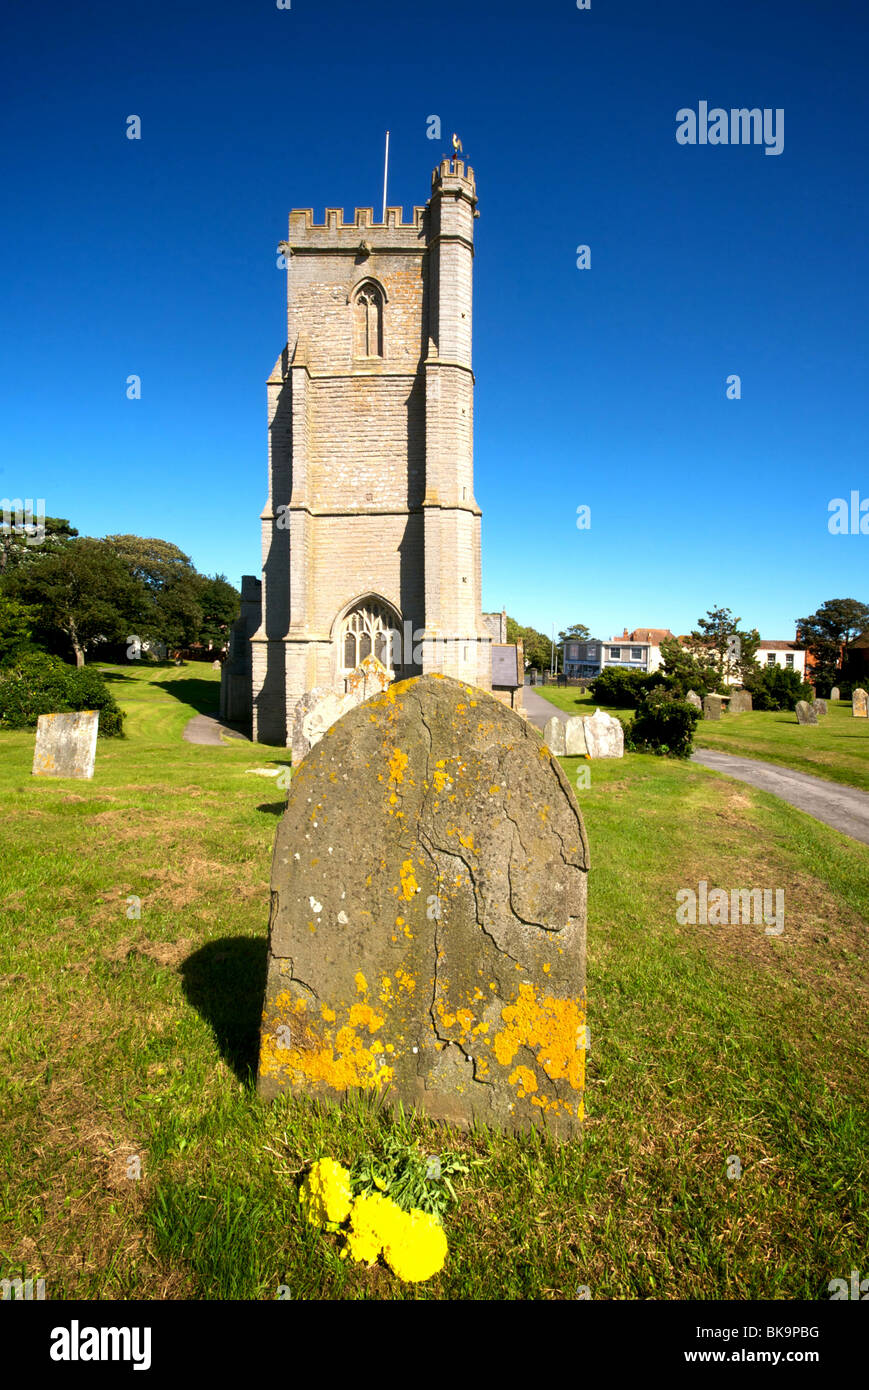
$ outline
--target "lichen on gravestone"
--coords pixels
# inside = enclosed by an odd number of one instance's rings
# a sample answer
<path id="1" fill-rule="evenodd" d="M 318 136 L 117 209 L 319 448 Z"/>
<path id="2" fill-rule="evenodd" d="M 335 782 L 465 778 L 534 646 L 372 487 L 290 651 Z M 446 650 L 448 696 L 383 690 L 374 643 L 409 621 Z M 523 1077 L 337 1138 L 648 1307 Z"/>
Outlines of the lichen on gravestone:
<path id="1" fill-rule="evenodd" d="M 285 1092 L 335 1099 L 352 1090 L 378 1092 L 455 1124 L 483 1121 L 506 1128 L 544 1127 L 563 1137 L 575 1132 L 582 1118 L 585 1059 L 585 951 L 587 843 L 576 799 L 557 761 L 524 720 L 488 693 L 445 677 L 428 675 L 397 684 L 340 717 L 295 771 L 274 851 L 268 973 L 257 1087 L 265 1098 Z"/>

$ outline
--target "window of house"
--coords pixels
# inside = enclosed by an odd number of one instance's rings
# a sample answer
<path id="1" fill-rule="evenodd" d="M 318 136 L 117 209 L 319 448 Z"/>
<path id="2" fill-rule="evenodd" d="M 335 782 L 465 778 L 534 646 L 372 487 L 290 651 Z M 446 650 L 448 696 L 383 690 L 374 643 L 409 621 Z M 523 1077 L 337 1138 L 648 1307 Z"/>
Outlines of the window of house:
<path id="1" fill-rule="evenodd" d="M 793 669 L 794 665 L 794 653 L 787 653 L 785 656 L 785 664 L 787 668 Z"/>
<path id="2" fill-rule="evenodd" d="M 643 653 L 641 648 L 631 648 L 631 660 L 636 661 L 642 660 Z"/>
<path id="3" fill-rule="evenodd" d="M 767 655 L 767 666 L 772 666 L 776 665 L 776 657 L 774 652 L 769 652 Z"/>
<path id="4" fill-rule="evenodd" d="M 356 291 L 353 302 L 354 328 L 354 356 L 359 357 L 383 357 L 383 296 L 378 286 L 367 281 Z"/>
<path id="5" fill-rule="evenodd" d="M 610 659 L 620 659 L 621 655 L 621 649 L 617 647 L 609 647 L 609 653 Z"/>

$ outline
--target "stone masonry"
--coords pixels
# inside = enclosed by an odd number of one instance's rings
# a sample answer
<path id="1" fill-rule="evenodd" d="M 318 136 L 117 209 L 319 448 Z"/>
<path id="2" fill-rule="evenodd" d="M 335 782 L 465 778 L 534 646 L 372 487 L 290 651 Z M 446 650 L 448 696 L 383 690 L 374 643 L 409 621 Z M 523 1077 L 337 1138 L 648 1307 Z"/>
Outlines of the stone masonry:
<path id="1" fill-rule="evenodd" d="M 370 653 L 385 661 L 394 680 L 434 671 L 491 690 L 491 634 L 481 613 L 481 512 L 473 493 L 472 269 L 476 190 L 473 170 L 460 159 L 444 159 L 433 173 L 431 199 L 405 222 L 402 208 L 386 208 L 386 222 L 374 222 L 372 209 L 356 209 L 349 223 L 340 209 L 326 209 L 324 223 L 315 223 L 310 208 L 290 212 L 288 241 L 281 244 L 288 274 L 288 341 L 268 380 L 269 494 L 262 515 L 262 619 L 251 640 L 253 738 L 287 746 L 297 700 L 314 687 L 343 695 L 349 673 Z"/>

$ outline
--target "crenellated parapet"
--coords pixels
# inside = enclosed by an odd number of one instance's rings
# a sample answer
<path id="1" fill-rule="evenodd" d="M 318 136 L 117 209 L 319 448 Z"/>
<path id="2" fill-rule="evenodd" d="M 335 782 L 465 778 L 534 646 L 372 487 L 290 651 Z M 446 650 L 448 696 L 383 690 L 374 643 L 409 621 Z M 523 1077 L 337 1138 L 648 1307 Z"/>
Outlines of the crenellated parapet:
<path id="1" fill-rule="evenodd" d="M 405 222 L 403 207 L 387 207 L 385 220 L 375 219 L 373 208 L 354 208 L 352 220 L 345 220 L 343 208 L 326 208 L 324 222 L 315 222 L 313 209 L 295 209 L 290 212 L 287 250 L 291 254 L 313 250 L 321 251 L 325 249 L 355 253 L 362 249 L 417 249 L 424 240 L 427 214 L 427 207 L 413 207 L 411 219 Z"/>

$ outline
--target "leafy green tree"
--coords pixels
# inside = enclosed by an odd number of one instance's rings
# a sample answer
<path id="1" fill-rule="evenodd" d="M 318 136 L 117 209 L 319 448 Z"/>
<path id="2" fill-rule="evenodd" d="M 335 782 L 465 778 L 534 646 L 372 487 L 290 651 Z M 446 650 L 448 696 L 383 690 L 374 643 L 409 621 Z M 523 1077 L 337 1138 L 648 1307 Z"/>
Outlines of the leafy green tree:
<path id="1" fill-rule="evenodd" d="M 32 630 L 37 617 L 35 612 L 17 600 L 0 593 L 0 666 L 9 665 L 25 653 L 35 649 L 32 639 Z"/>
<path id="2" fill-rule="evenodd" d="M 22 532 L 18 532 L 12 527 L 9 531 L 0 529 L 0 579 L 20 565 L 28 563 L 60 550 L 66 541 L 78 536 L 78 530 L 71 526 L 67 519 L 46 516 L 43 524 L 44 536 L 40 544 L 33 544 L 34 536 L 29 538 Z"/>
<path id="3" fill-rule="evenodd" d="M 813 656 L 815 663 L 813 676 L 823 684 L 835 683 L 836 673 L 847 669 L 850 644 L 869 626 L 869 606 L 853 599 L 826 600 L 814 614 L 797 619 L 798 638 Z"/>
<path id="4" fill-rule="evenodd" d="M 682 697 L 692 690 L 701 697 L 711 692 L 725 693 L 718 666 L 706 648 L 694 651 L 683 645 L 675 638 L 662 640 L 660 647 L 662 660 L 661 670 L 667 678 L 668 686 Z"/>
<path id="5" fill-rule="evenodd" d="M 756 628 L 749 631 L 740 629 L 741 618 L 734 618 L 728 608 L 716 608 L 708 611 L 706 617 L 698 620 L 698 629 L 692 632 L 687 644 L 697 656 L 706 655 L 715 666 L 720 680 L 725 683 L 735 679 L 742 680 L 755 669 L 755 655 L 760 642 L 760 635 Z"/>
<path id="6" fill-rule="evenodd" d="M 508 616 L 507 621 L 507 641 L 513 643 L 519 641 L 523 642 L 525 661 L 540 670 L 548 668 L 550 663 L 551 641 L 546 635 L 530 627 L 524 627 Z"/>
<path id="7" fill-rule="evenodd" d="M 240 594 L 227 580 L 225 575 L 219 574 L 212 577 L 198 575 L 198 600 L 203 616 L 198 639 L 205 647 L 220 648 L 228 641 L 230 628 L 240 614 Z"/>
<path id="8" fill-rule="evenodd" d="M 147 593 L 141 581 L 133 577 L 125 563 L 104 542 L 88 538 L 69 539 L 62 548 L 14 569 L 4 578 L 4 593 L 37 610 L 36 636 L 63 634 L 72 650 L 77 666 L 84 666 L 86 652 L 96 639 L 121 640 L 140 627 L 147 607 Z"/>

